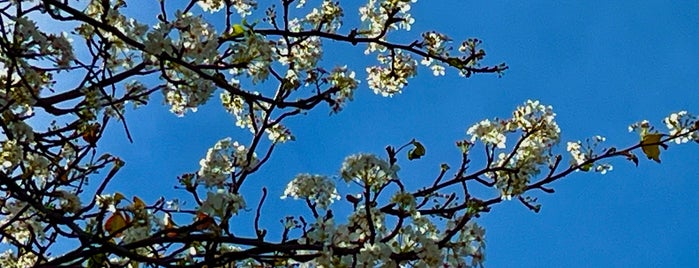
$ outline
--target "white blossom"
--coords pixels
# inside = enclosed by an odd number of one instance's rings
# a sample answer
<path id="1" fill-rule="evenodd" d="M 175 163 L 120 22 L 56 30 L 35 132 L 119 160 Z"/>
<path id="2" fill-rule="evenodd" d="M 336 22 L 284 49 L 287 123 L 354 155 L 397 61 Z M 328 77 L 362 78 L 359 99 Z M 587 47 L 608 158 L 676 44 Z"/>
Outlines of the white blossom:
<path id="1" fill-rule="evenodd" d="M 237 214 L 240 209 L 244 209 L 246 206 L 245 202 L 242 196 L 238 194 L 234 194 L 227 191 L 223 189 L 218 189 L 213 192 L 208 190 L 207 194 L 206 199 L 202 204 L 198 211 L 205 214 L 210 216 L 214 216 L 223 217 L 228 210 L 233 214 Z"/>
<path id="2" fill-rule="evenodd" d="M 348 157 L 344 160 L 340 172 L 343 179 L 347 182 L 354 181 L 359 182 L 377 189 L 387 183 L 388 180 L 397 178 L 397 172 L 400 168 L 396 165 L 391 165 L 387 162 L 371 154 L 357 154 Z"/>
<path id="3" fill-rule="evenodd" d="M 255 166 L 258 161 L 255 153 L 253 153 L 251 158 L 248 157 L 249 152 L 247 148 L 236 141 L 232 142 L 231 138 L 226 138 L 217 142 L 213 147 L 208 150 L 206 157 L 200 160 L 200 168 L 198 174 L 197 182 L 204 184 L 207 187 L 221 186 L 226 179 L 237 169 L 249 169 Z"/>
<path id="4" fill-rule="evenodd" d="M 74 193 L 62 190 L 57 191 L 60 199 L 60 206 L 62 210 L 75 214 L 76 213 L 82 208 L 81 202 L 78 196 Z"/>
<path id="5" fill-rule="evenodd" d="M 293 197 L 294 199 L 305 198 L 317 204 L 320 208 L 327 209 L 335 200 L 339 200 L 340 198 L 333 182 L 325 176 L 306 174 L 299 174 L 290 182 L 288 184 L 281 199 L 288 197 Z"/>

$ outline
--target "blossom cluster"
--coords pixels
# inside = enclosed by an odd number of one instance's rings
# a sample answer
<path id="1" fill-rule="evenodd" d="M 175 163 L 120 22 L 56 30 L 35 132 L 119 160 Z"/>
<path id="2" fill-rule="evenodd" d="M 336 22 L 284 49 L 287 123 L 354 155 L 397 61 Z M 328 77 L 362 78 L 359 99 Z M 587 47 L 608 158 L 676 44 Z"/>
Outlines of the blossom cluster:
<path id="1" fill-rule="evenodd" d="M 346 224 L 336 224 L 334 218 L 320 219 L 310 225 L 309 231 L 298 241 L 302 244 L 316 244 L 323 245 L 323 251 L 317 253 L 322 255 L 306 264 L 325 267 L 348 265 L 353 263 L 365 267 L 385 266 L 390 267 L 398 267 L 406 265 L 413 267 L 476 267 L 482 264 L 484 260 L 485 240 L 485 231 L 474 222 L 470 221 L 465 224 L 458 224 L 461 218 L 449 220 L 446 225 L 446 230 L 455 230 L 457 235 L 450 238 L 442 247 L 438 246 L 439 242 L 447 236 L 447 232 L 440 232 L 436 225 L 429 219 L 417 213 L 411 215 L 395 233 L 386 223 L 385 215 L 374 208 L 367 209 L 363 206 L 359 206 L 348 218 Z M 412 261 L 396 262 L 391 256 L 403 253 L 415 254 L 418 258 Z M 357 256 L 333 254 L 333 248 L 344 248 L 358 250 Z M 372 235 L 376 240 L 371 240 Z"/>
<path id="2" fill-rule="evenodd" d="M 368 74 L 367 79 L 368 86 L 373 90 L 375 94 L 380 94 L 385 97 L 400 93 L 403 88 L 407 85 L 408 79 L 414 77 L 417 73 L 417 63 L 410 55 L 405 53 L 398 49 L 396 49 L 389 55 L 380 54 L 377 56 L 378 60 L 381 65 L 372 66 L 365 69 Z"/>
<path id="3" fill-rule="evenodd" d="M 9 249 L 0 254 L 0 266 L 3 267 L 17 268 L 34 267 L 38 260 L 38 256 L 31 252 L 21 252 L 18 257 L 13 250 Z"/>
<path id="4" fill-rule="evenodd" d="M 209 188 L 222 186 L 225 181 L 237 170 L 242 169 L 250 169 L 256 166 L 259 161 L 254 153 L 250 154 L 247 148 L 236 141 L 234 143 L 229 137 L 218 141 L 212 148 L 208 150 L 205 158 L 201 159 L 200 164 L 200 168 L 198 172 L 197 182 L 204 185 Z"/>
<path id="5" fill-rule="evenodd" d="M 235 214 L 240 210 L 245 208 L 246 204 L 242 195 L 238 194 L 234 194 L 227 191 L 223 189 L 218 189 L 214 191 L 208 191 L 205 201 L 204 200 L 202 204 L 197 211 L 206 214 L 204 215 L 222 217 L 228 212 Z"/>
<path id="6" fill-rule="evenodd" d="M 511 153 L 500 152 L 491 164 L 491 168 L 500 169 L 488 175 L 495 179 L 496 187 L 500 190 L 502 198 L 509 199 L 523 193 L 532 176 L 538 175 L 541 171 L 541 167 L 550 162 L 552 157 L 551 148 L 558 143 L 560 138 L 560 130 L 555 120 L 555 114 L 551 106 L 542 105 L 537 101 L 528 100 L 522 105 L 517 107 L 513 113 L 512 118 L 504 119 L 484 120 L 474 125 L 467 130 L 467 134 L 471 135 L 470 142 L 475 142 L 479 140 L 493 149 L 506 149 L 507 133 L 521 132 L 523 134 Z"/>
<path id="7" fill-rule="evenodd" d="M 247 33 L 242 36 L 242 40 L 235 42 L 229 44 L 228 48 L 231 52 L 229 57 L 225 58 L 228 64 L 235 66 L 244 66 L 241 68 L 235 67 L 230 69 L 229 72 L 234 78 L 244 74 L 251 78 L 252 83 L 255 84 L 265 81 L 269 75 L 269 68 L 275 57 L 273 52 L 274 42 L 268 40 L 263 36 Z M 238 84 L 236 80 L 231 80 L 233 86 Z"/>
<path id="8" fill-rule="evenodd" d="M 363 266 L 387 266 L 392 267 L 406 265 L 413 267 L 434 267 L 443 265 L 450 267 L 468 267 L 481 265 L 484 259 L 485 242 L 483 229 L 471 221 L 465 224 L 458 222 L 468 220 L 460 217 L 449 220 L 446 225 L 447 231 L 443 232 L 427 217 L 421 215 L 418 211 L 415 196 L 408 192 L 398 191 L 390 198 L 390 202 L 402 211 L 407 212 L 407 218 L 394 230 L 387 220 L 387 215 L 373 205 L 367 207 L 371 202 L 357 204 L 354 210 L 347 218 L 347 223 L 337 224 L 334 217 L 318 217 L 315 222 L 309 224 L 308 229 L 298 241 L 302 244 L 322 245 L 323 250 L 319 252 L 320 256 L 307 263 L 295 263 L 299 265 L 312 265 L 320 267 L 332 267 L 353 264 Z M 388 179 L 396 177 L 397 167 L 373 155 L 367 154 L 359 154 L 348 157 L 344 162 L 340 171 L 342 179 L 348 182 L 354 181 L 365 187 L 377 188 L 386 184 Z M 334 185 L 327 177 L 319 175 L 300 174 L 288 184 L 283 197 L 307 198 L 324 208 L 331 204 L 333 199 L 338 198 Z M 415 254 L 416 260 L 400 263 L 393 259 L 395 255 L 404 253 Z M 358 254 L 354 255 L 334 254 L 334 249 L 340 248 L 357 250 Z M 297 222 L 287 219 L 286 229 L 298 228 Z M 445 246 L 438 246 L 441 240 L 446 240 Z M 448 234 L 453 231 L 454 235 Z"/>
<path id="9" fill-rule="evenodd" d="M 336 200 L 339 200 L 340 198 L 333 182 L 325 176 L 320 175 L 302 174 L 298 174 L 293 180 L 289 182 L 283 194 L 282 198 L 291 197 L 295 199 L 304 198 L 316 204 L 321 208 L 326 209 Z"/>
<path id="10" fill-rule="evenodd" d="M 343 162 L 341 170 L 340 169 L 341 177 L 347 182 L 354 181 L 363 185 L 371 187 L 372 189 L 376 190 L 386 184 L 389 180 L 397 178 L 397 172 L 399 168 L 396 164 L 392 165 L 372 154 L 355 154 L 347 157 Z"/>
<path id="11" fill-rule="evenodd" d="M 670 114 L 669 116 L 663 119 L 663 121 L 668 129 L 668 134 L 672 137 L 678 137 L 674 139 L 676 144 L 686 143 L 690 141 L 694 141 L 699 142 L 699 117 L 691 114 L 686 111 L 682 111 Z"/>
<path id="12" fill-rule="evenodd" d="M 305 19 L 308 23 L 312 25 L 314 29 L 321 30 L 332 33 L 336 32 L 342 24 L 342 20 L 343 12 L 342 8 L 339 6 L 339 2 L 331 0 L 324 0 L 322 3 L 320 8 L 313 8 L 311 12 L 306 15 Z"/>
<path id="13" fill-rule="evenodd" d="M 566 150 L 569 152 L 572 158 L 571 162 L 571 166 L 581 166 L 578 170 L 587 171 L 591 170 L 593 166 L 595 171 L 604 174 L 613 169 L 612 165 L 608 163 L 591 162 L 591 160 L 598 156 L 597 148 L 602 142 L 607 141 L 605 137 L 598 135 L 591 139 L 587 139 L 586 144 L 580 141 L 568 142 Z"/>
<path id="14" fill-rule="evenodd" d="M 434 59 L 433 61 L 433 57 L 440 57 L 446 56 L 446 52 L 450 48 L 446 46 L 451 39 L 444 34 L 432 31 L 430 32 L 422 33 L 423 39 L 423 45 L 427 51 L 432 57 L 424 57 L 421 64 L 429 67 L 432 71 L 434 76 L 441 76 L 445 75 L 446 68 Z"/>
<path id="15" fill-rule="evenodd" d="M 393 14 L 394 21 L 390 25 L 391 29 L 401 29 L 410 30 L 411 26 L 415 21 L 409 12 L 411 8 L 411 1 L 413 4 L 416 0 L 409 1 L 397 0 L 390 0 L 386 1 L 378 0 L 369 0 L 366 4 L 359 8 L 360 19 L 364 24 L 364 28 L 359 32 L 368 37 L 383 37 L 382 35 L 386 29 L 384 29 L 389 18 L 389 14 Z M 377 50 L 382 51 L 386 48 L 376 43 L 369 43 L 365 53 L 367 54 Z"/>
<path id="16" fill-rule="evenodd" d="M 337 112 L 342 108 L 345 103 L 354 99 L 354 91 L 357 89 L 360 82 L 359 80 L 355 78 L 355 71 L 348 70 L 347 66 L 343 66 L 334 68 L 328 75 L 326 79 L 327 83 L 332 87 L 338 89 L 337 94 L 334 95 L 335 106 L 333 107 L 333 111 Z"/>
<path id="17" fill-rule="evenodd" d="M 247 128 L 252 133 L 257 133 L 264 125 L 264 132 L 268 133 L 268 137 L 271 141 L 280 143 L 295 139 L 294 138 L 291 131 L 279 122 L 269 118 L 268 114 L 270 110 L 270 106 L 265 103 L 257 102 L 249 102 L 245 100 L 245 98 L 239 95 L 233 95 L 227 92 L 222 92 L 220 96 L 222 104 L 227 111 L 235 116 L 236 120 L 236 125 L 242 128 Z"/>

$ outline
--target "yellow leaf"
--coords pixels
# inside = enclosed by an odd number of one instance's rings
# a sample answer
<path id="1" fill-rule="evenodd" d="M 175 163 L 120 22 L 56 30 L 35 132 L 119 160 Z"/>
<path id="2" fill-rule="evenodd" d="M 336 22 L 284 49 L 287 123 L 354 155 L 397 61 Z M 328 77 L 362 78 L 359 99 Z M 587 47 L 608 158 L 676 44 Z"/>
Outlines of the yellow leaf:
<path id="1" fill-rule="evenodd" d="M 95 123 L 87 126 L 83 132 L 82 131 L 82 136 L 83 140 L 93 146 L 95 145 L 99 137 L 98 136 L 100 128 L 100 124 L 99 123 Z"/>
<path id="2" fill-rule="evenodd" d="M 660 163 L 661 161 L 659 157 L 660 153 L 659 145 L 660 146 L 659 142 L 664 135 L 659 133 L 655 133 L 653 134 L 649 134 L 643 135 L 641 142 L 643 152 L 648 158 Z M 666 145 L 661 145 L 665 148 Z"/>
<path id="3" fill-rule="evenodd" d="M 145 209 L 146 205 L 141 199 L 136 196 L 134 196 L 132 200 L 133 200 L 133 208 L 137 210 Z"/>
<path id="4" fill-rule="evenodd" d="M 194 227 L 198 230 L 202 230 L 207 229 L 213 225 L 215 224 L 215 222 L 213 218 L 204 213 L 200 212 L 199 212 L 196 219 L 195 223 L 197 223 L 198 224 Z"/>
<path id="5" fill-rule="evenodd" d="M 119 192 L 115 192 L 114 197 L 114 202 L 116 206 L 121 200 L 127 199 L 126 198 L 123 194 Z"/>
<path id="6" fill-rule="evenodd" d="M 177 227 L 172 219 L 172 216 L 168 213 L 167 212 L 164 216 L 165 229 L 173 229 L 173 230 Z M 178 233 L 174 231 L 170 231 L 166 232 L 166 234 L 167 237 L 174 237 L 178 235 Z"/>
<path id="7" fill-rule="evenodd" d="M 245 28 L 240 24 L 234 24 L 231 28 L 229 32 L 227 33 L 225 37 L 235 38 L 238 37 L 243 36 L 245 32 Z"/>
<path id="8" fill-rule="evenodd" d="M 128 220 L 123 216 L 121 212 L 117 212 L 112 214 L 107 220 L 104 225 L 104 229 L 109 232 L 110 235 L 114 235 L 116 237 L 120 237 L 121 235 L 121 229 L 125 227 L 128 223 Z"/>
<path id="9" fill-rule="evenodd" d="M 593 163 L 590 163 L 580 166 L 580 170 L 585 171 L 585 172 L 590 171 L 590 170 L 594 165 Z"/>

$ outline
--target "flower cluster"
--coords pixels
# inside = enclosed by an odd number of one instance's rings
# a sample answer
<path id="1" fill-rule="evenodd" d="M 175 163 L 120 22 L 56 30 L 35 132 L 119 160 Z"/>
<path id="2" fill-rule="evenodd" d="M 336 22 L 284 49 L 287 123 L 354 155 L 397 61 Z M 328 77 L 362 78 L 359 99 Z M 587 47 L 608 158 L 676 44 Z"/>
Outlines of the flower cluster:
<path id="1" fill-rule="evenodd" d="M 450 267 L 482 267 L 485 257 L 485 230 L 474 222 L 470 221 L 460 229 L 455 241 L 450 241 L 449 245 L 445 251 L 445 263 L 448 263 Z M 455 221 L 449 221 L 447 228 L 452 230 L 455 226 Z M 465 261 L 467 257 L 471 257 L 471 263 L 466 263 Z"/>
<path id="2" fill-rule="evenodd" d="M 175 15 L 175 20 L 169 23 L 161 22 L 157 24 L 152 32 L 148 33 L 148 38 L 145 43 L 145 49 L 150 55 L 152 62 L 158 62 L 159 56 L 163 54 L 173 55 L 176 51 L 179 57 L 193 65 L 212 63 L 218 55 L 217 49 L 218 45 L 216 32 L 211 25 L 205 22 L 201 16 L 194 16 L 190 13 L 183 13 L 178 11 Z M 171 105 L 171 112 L 181 116 L 188 109 L 196 111 L 197 107 L 206 103 L 211 97 L 216 88 L 210 79 L 202 79 L 199 74 L 188 67 L 175 64 L 169 64 L 169 68 L 165 72 L 165 78 L 167 82 L 167 87 L 163 92 L 166 98 L 166 102 Z M 178 31 L 174 38 L 169 36 L 174 30 Z M 202 71 L 209 75 L 213 75 L 213 71 Z"/>
<path id="3" fill-rule="evenodd" d="M 663 119 L 663 121 L 667 127 L 669 132 L 668 134 L 672 137 L 677 137 L 674 141 L 678 144 L 686 143 L 693 140 L 699 142 L 699 117 L 690 114 L 686 111 L 682 111 L 670 114 L 669 116 Z"/>
<path id="4" fill-rule="evenodd" d="M 437 245 L 441 240 L 446 238 L 447 233 L 441 233 L 433 222 L 417 213 L 413 214 L 405 220 L 399 229 L 393 231 L 386 225 L 386 220 L 383 214 L 374 208 L 369 209 L 370 217 L 365 206 L 359 206 L 348 218 L 348 224 L 335 224 L 332 218 L 318 218 L 315 223 L 310 224 L 310 229 L 298 242 L 302 244 L 319 244 L 324 246 L 321 256 L 306 264 L 321 266 L 335 266 L 354 263 L 360 263 L 364 266 L 378 266 L 399 267 L 409 263 L 411 267 L 434 267 L 443 265 L 447 267 L 475 267 L 481 265 L 484 260 L 485 238 L 483 229 L 474 222 L 460 223 L 461 218 L 449 220 L 446 225 L 447 230 L 454 230 L 456 234 L 441 247 Z M 333 255 L 333 248 L 347 248 L 360 251 L 356 259 L 346 255 Z M 407 254 L 416 254 L 417 260 L 398 263 L 391 258 L 394 254 Z M 372 236 L 376 239 L 373 243 Z M 369 225 L 373 226 L 373 232 Z"/>
<path id="5" fill-rule="evenodd" d="M 445 75 L 446 68 L 437 61 L 433 60 L 433 57 L 442 57 L 446 56 L 446 51 L 450 48 L 446 45 L 452 40 L 449 37 L 443 34 L 432 31 L 430 32 L 422 33 L 423 40 L 422 44 L 430 55 L 432 55 L 432 57 L 424 57 L 420 64 L 429 67 L 432 71 L 434 76 L 441 76 Z"/>
<path id="6" fill-rule="evenodd" d="M 34 254 L 34 253 L 30 251 L 19 253 L 19 255 L 15 255 L 14 251 L 10 249 L 0 253 L 0 267 L 22 268 L 27 267 L 34 267 L 38 260 L 38 256 Z"/>
<path id="7" fill-rule="evenodd" d="M 228 4 L 235 8 L 237 12 L 241 17 L 245 17 L 251 14 L 253 9 L 257 8 L 257 0 L 233 0 L 228 2 Z M 220 10 L 224 7 L 224 0 L 201 0 L 196 3 L 202 8 L 203 11 L 207 12 L 214 13 Z"/>
<path id="8" fill-rule="evenodd" d="M 295 139 L 294 137 L 289 129 L 279 122 L 268 118 L 267 114 L 270 109 L 266 103 L 258 102 L 247 102 L 244 97 L 237 95 L 232 95 L 227 92 L 223 92 L 220 96 L 222 104 L 227 111 L 236 117 L 236 125 L 242 128 L 247 128 L 251 133 L 255 133 L 261 129 L 264 125 L 264 131 L 268 134 L 268 138 L 274 142 L 284 142 Z"/>
<path id="9" fill-rule="evenodd" d="M 593 166 L 595 171 L 605 175 L 609 171 L 613 170 L 613 166 L 608 163 L 603 163 L 593 162 L 585 164 L 588 161 L 598 156 L 597 152 L 597 148 L 602 142 L 607 141 L 605 137 L 598 135 L 589 139 L 588 138 L 584 144 L 582 141 L 568 142 L 567 145 L 567 150 L 571 155 L 572 159 L 571 162 L 571 166 L 581 166 L 578 170 L 587 171 L 591 170 Z"/>
<path id="10" fill-rule="evenodd" d="M 536 101 L 527 100 L 522 106 L 517 107 L 511 119 L 504 119 L 484 120 L 468 129 L 467 134 L 471 135 L 470 141 L 474 142 L 478 140 L 495 148 L 502 149 L 506 148 L 506 134 L 520 131 L 522 134 L 516 148 L 510 153 L 500 152 L 495 160 L 490 167 L 502 169 L 488 175 L 495 179 L 496 186 L 501 192 L 502 197 L 508 199 L 520 194 L 524 191 L 531 177 L 539 174 L 542 166 L 550 161 L 552 156 L 550 152 L 552 147 L 560 141 L 560 130 L 556 122 L 552 107 L 543 105 Z"/>
<path id="11" fill-rule="evenodd" d="M 375 190 L 386 184 L 389 180 L 397 178 L 397 172 L 400 168 L 396 165 L 392 165 L 372 154 L 356 154 L 348 157 L 344 160 L 340 172 L 343 179 L 347 182 L 354 181 L 362 184 L 363 185 L 370 186 Z"/>
<path id="12" fill-rule="evenodd" d="M 409 1 L 399 0 L 391 0 L 387 1 L 377 0 L 369 0 L 366 5 L 359 8 L 360 20 L 363 22 L 365 27 L 360 32 L 369 37 L 382 37 L 383 32 L 390 14 L 393 14 L 393 20 L 390 26 L 393 29 L 401 29 L 410 30 L 411 26 L 415 21 L 409 13 L 408 13 L 411 8 L 410 4 L 416 2 L 416 0 Z M 369 53 L 378 50 L 383 50 L 383 47 L 374 43 L 370 43 L 365 53 Z"/>
<path id="13" fill-rule="evenodd" d="M 249 158 L 250 153 L 246 147 L 237 142 L 232 142 L 230 138 L 226 138 L 217 142 L 213 147 L 209 149 L 205 158 L 200 161 L 201 168 L 199 168 L 197 182 L 209 187 L 215 187 L 222 186 L 226 179 L 234 173 L 238 169 L 249 169 L 254 167 L 258 162 L 257 156 L 253 153 L 251 158 Z"/>
<path id="14" fill-rule="evenodd" d="M 220 10 L 224 7 L 224 1 L 222 0 L 201 0 L 196 3 L 202 8 L 203 11 L 207 12 L 214 13 Z"/>
<path id="15" fill-rule="evenodd" d="M 274 42 L 269 41 L 262 36 L 255 34 L 249 34 L 247 33 L 243 35 L 242 40 L 230 44 L 228 49 L 231 51 L 230 56 L 226 59 L 231 64 L 237 66 L 244 66 L 244 68 L 232 68 L 228 72 L 237 77 L 243 73 L 252 78 L 252 83 L 255 84 L 265 81 L 269 75 L 269 68 L 274 58 L 273 50 L 272 50 Z"/>
<path id="16" fill-rule="evenodd" d="M 488 119 L 486 119 L 472 126 L 467 130 L 467 134 L 471 136 L 470 141 L 471 143 L 475 142 L 479 140 L 483 142 L 487 145 L 492 145 L 502 149 L 506 147 L 506 141 L 507 139 L 505 135 L 506 131 L 505 125 L 495 118 L 495 122 L 492 122 Z"/>
<path id="17" fill-rule="evenodd" d="M 338 89 L 337 94 L 334 95 L 334 99 L 335 103 L 333 107 L 333 111 L 338 112 L 343 106 L 347 101 L 352 101 L 354 98 L 354 92 L 357 88 L 360 81 L 355 78 L 355 71 L 348 70 L 346 66 L 337 67 L 332 70 L 327 77 L 326 80 L 331 87 Z"/>
<path id="18" fill-rule="evenodd" d="M 251 14 L 253 9 L 256 9 L 258 4 L 256 0 L 232 0 L 231 2 L 232 6 L 236 9 L 237 13 L 242 17 L 245 17 Z"/>
<path id="19" fill-rule="evenodd" d="M 208 190 L 206 200 L 203 202 L 198 211 L 207 215 L 212 216 L 222 217 L 228 212 L 235 214 L 241 209 L 245 209 L 246 204 L 242 196 L 238 194 L 234 194 L 227 191 L 223 189 L 217 189 L 215 192 L 209 191 Z"/>
<path id="20" fill-rule="evenodd" d="M 0 153 L 0 171 L 6 174 L 11 173 L 12 170 L 22 161 L 23 157 L 23 151 L 16 140 L 7 140 L 2 142 L 2 150 Z"/>
<path id="21" fill-rule="evenodd" d="M 86 15 L 96 20 L 113 27 L 118 30 L 120 34 L 116 34 L 111 32 L 102 30 L 89 23 L 82 23 L 75 28 L 75 32 L 87 40 L 91 40 L 97 36 L 106 38 L 110 45 L 105 47 L 106 51 L 111 57 L 105 59 L 107 67 L 113 71 L 115 71 L 120 68 L 132 68 L 137 57 L 149 58 L 149 56 L 140 53 L 121 39 L 121 35 L 125 36 L 139 43 L 146 44 L 150 38 L 146 35 L 150 27 L 146 24 L 141 23 L 132 18 L 128 18 L 120 12 L 120 8 L 124 7 L 124 4 L 116 4 L 105 10 L 104 2 L 94 1 L 90 1 L 84 11 Z M 152 35 L 149 37 L 164 37 L 164 35 Z M 157 58 L 150 58 L 156 61 Z"/>
<path id="22" fill-rule="evenodd" d="M 320 9 L 314 8 L 310 13 L 306 15 L 305 20 L 315 29 L 333 33 L 337 31 L 342 24 L 342 20 L 343 12 L 342 8 L 339 6 L 339 2 L 331 0 L 324 0 L 321 5 Z"/>
<path id="23" fill-rule="evenodd" d="M 340 199 L 334 183 L 325 176 L 306 174 L 299 174 L 290 182 L 288 184 L 281 199 L 288 197 L 293 197 L 294 199 L 303 198 L 311 201 L 316 204 L 321 208 L 326 209 L 336 200 Z"/>
<path id="24" fill-rule="evenodd" d="M 43 241 L 46 239 L 45 228 L 38 218 L 38 212 L 28 204 L 26 202 L 18 201 L 14 201 L 5 203 L 0 209 L 0 215 L 3 215 L 0 219 L 0 226 L 3 226 L 3 234 L 12 234 L 12 240 L 6 236 L 3 235 L 2 243 L 14 243 L 16 242 L 24 245 L 28 245 L 35 241 Z"/>
<path id="25" fill-rule="evenodd" d="M 82 208 L 81 202 L 79 198 L 75 193 L 66 191 L 64 190 L 57 191 L 57 192 L 60 199 L 60 208 L 65 211 L 68 212 L 75 214 L 76 213 Z"/>
<path id="26" fill-rule="evenodd" d="M 361 248 L 357 257 L 357 263 L 362 267 L 375 267 L 378 265 L 386 265 L 388 260 L 390 260 L 390 256 L 393 250 L 387 244 L 383 243 L 364 243 L 362 248 Z"/>
<path id="27" fill-rule="evenodd" d="M 71 43 L 71 41 L 65 32 L 58 35 L 54 34 L 47 34 L 40 31 L 37 27 L 35 22 L 25 17 L 20 17 L 15 20 L 15 35 L 13 37 L 16 44 L 22 44 L 21 48 L 26 50 L 27 55 L 32 54 L 51 58 L 51 59 L 57 67 L 68 67 L 71 62 L 75 57 Z"/>
<path id="28" fill-rule="evenodd" d="M 404 53 L 400 50 L 396 49 L 389 55 L 380 54 L 377 56 L 378 60 L 382 65 L 379 65 L 366 68 L 368 74 L 367 78 L 368 86 L 373 90 L 375 94 L 380 94 L 385 97 L 393 95 L 400 92 L 408 84 L 408 79 L 414 77 L 417 73 L 417 62 L 408 54 Z"/>
<path id="29" fill-rule="evenodd" d="M 294 70 L 298 72 L 309 70 L 316 67 L 318 62 L 322 56 L 322 44 L 319 37 L 307 37 L 309 38 L 298 39 L 291 39 L 291 44 L 285 44 L 287 40 L 280 39 L 277 47 L 277 51 L 279 62 L 285 65 L 293 66 Z"/>

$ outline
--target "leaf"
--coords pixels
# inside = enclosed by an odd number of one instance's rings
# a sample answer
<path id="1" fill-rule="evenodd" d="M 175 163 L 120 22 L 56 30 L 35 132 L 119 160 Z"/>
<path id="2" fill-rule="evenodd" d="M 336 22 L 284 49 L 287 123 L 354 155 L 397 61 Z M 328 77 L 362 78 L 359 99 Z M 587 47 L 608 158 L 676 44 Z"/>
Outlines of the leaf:
<path id="1" fill-rule="evenodd" d="M 420 142 L 413 140 L 412 143 L 414 146 L 415 147 L 408 151 L 408 159 L 410 160 L 419 159 L 423 156 L 424 156 L 426 152 L 425 148 Z"/>
<path id="2" fill-rule="evenodd" d="M 83 140 L 92 146 L 95 146 L 98 139 L 98 136 L 100 128 L 100 124 L 99 123 L 95 123 L 87 126 L 82 133 L 82 136 Z"/>
<path id="3" fill-rule="evenodd" d="M 647 134 L 643 135 L 641 142 L 642 148 L 643 153 L 647 156 L 648 159 L 651 159 L 658 163 L 662 163 L 659 157 L 660 153 L 659 145 L 666 149 L 668 145 L 659 144 L 660 140 L 664 135 L 660 133 L 655 133 L 653 134 Z"/>
<path id="4" fill-rule="evenodd" d="M 104 225 L 104 229 L 111 235 L 114 235 L 115 237 L 119 237 L 122 235 L 120 231 L 125 227 L 128 223 L 127 219 L 123 216 L 121 212 L 117 212 L 112 214 L 107 220 Z"/>
<path id="5" fill-rule="evenodd" d="M 213 218 L 204 213 L 200 212 L 197 215 L 196 221 L 194 221 L 198 224 L 194 227 L 198 230 L 202 230 L 207 229 L 213 225 L 215 223 Z"/>
<path id="6" fill-rule="evenodd" d="M 105 254 L 104 253 L 100 253 L 100 254 L 93 255 L 88 259 L 86 267 L 89 268 L 105 267 L 108 262 L 108 260 Z"/>
<path id="7" fill-rule="evenodd" d="M 116 205 L 122 200 L 126 199 L 126 198 L 122 193 L 118 192 L 117 191 L 114 195 L 114 205 Z"/>
<path id="8" fill-rule="evenodd" d="M 450 169 L 449 165 L 445 163 L 443 163 L 440 165 L 440 169 L 443 171 L 446 171 Z"/>
<path id="9" fill-rule="evenodd" d="M 231 28 L 229 32 L 225 35 L 225 37 L 230 38 L 235 38 L 243 36 L 245 32 L 245 28 L 240 24 L 234 24 Z"/>
<path id="10" fill-rule="evenodd" d="M 587 163 L 589 164 L 581 165 L 579 169 L 586 172 L 591 170 L 590 169 L 594 166 L 594 163 Z"/>
<path id="11" fill-rule="evenodd" d="M 627 160 L 632 161 L 637 167 L 638 165 L 638 159 L 636 155 L 630 152 L 625 152 L 624 154 L 627 158 Z"/>
<path id="12" fill-rule="evenodd" d="M 133 200 L 133 208 L 136 210 L 141 210 L 145 208 L 146 206 L 146 205 L 139 197 L 135 196 L 134 196 L 132 200 Z"/>
<path id="13" fill-rule="evenodd" d="M 172 219 L 172 218 L 171 214 L 167 213 L 166 212 L 163 219 L 165 227 L 164 229 L 173 229 L 173 230 L 177 227 Z M 170 231 L 166 232 L 166 234 L 167 237 L 176 237 L 178 234 L 178 232 L 174 231 Z"/>

